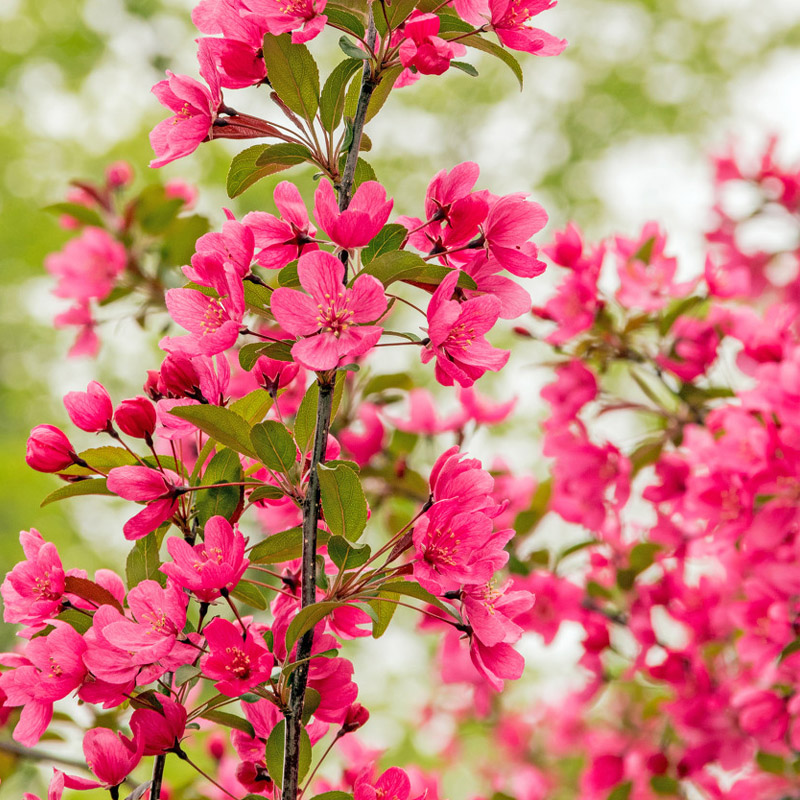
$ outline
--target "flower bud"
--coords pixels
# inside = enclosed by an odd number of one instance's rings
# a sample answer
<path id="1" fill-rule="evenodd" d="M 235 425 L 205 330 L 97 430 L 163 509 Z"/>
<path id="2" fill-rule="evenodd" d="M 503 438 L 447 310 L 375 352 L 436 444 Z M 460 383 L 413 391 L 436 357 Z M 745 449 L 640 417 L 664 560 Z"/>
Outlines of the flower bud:
<path id="1" fill-rule="evenodd" d="M 368 710 L 358 703 L 353 703 L 348 707 L 345 718 L 339 731 L 339 735 L 343 735 L 357 730 L 366 724 L 370 716 Z"/>
<path id="2" fill-rule="evenodd" d="M 244 761 L 238 764 L 236 768 L 236 778 L 245 788 L 248 792 L 261 793 L 271 789 L 273 784 L 266 767 L 254 762 Z"/>
<path id="3" fill-rule="evenodd" d="M 114 188 L 120 188 L 129 184 L 133 179 L 133 170 L 130 164 L 125 161 L 117 161 L 108 166 L 106 170 L 106 177 L 109 187 Z"/>
<path id="4" fill-rule="evenodd" d="M 176 354 L 169 354 L 161 365 L 158 389 L 162 395 L 175 398 L 195 396 L 198 390 L 200 380 L 196 370 L 190 359 L 184 356 Z"/>
<path id="5" fill-rule="evenodd" d="M 163 398 L 163 396 L 159 389 L 160 376 L 158 370 L 147 370 L 147 378 L 143 388 L 144 393 L 153 401 L 157 401 Z"/>
<path id="6" fill-rule="evenodd" d="M 153 435 L 156 423 L 156 409 L 150 400 L 142 396 L 132 398 L 123 400 L 115 410 L 114 419 L 122 432 L 136 438 L 147 439 Z"/>
<path id="7" fill-rule="evenodd" d="M 87 432 L 99 432 L 108 429 L 113 415 L 113 404 L 107 391 L 100 383 L 93 381 L 88 384 L 87 392 L 69 392 L 64 398 L 64 404 L 72 422 L 79 428 Z"/>
<path id="8" fill-rule="evenodd" d="M 158 698 L 162 706 L 162 712 L 147 708 L 137 708 L 132 715 L 130 722 L 131 729 L 134 733 L 134 740 L 141 743 L 144 755 L 158 755 L 173 751 L 180 747 L 180 741 L 184 734 L 187 717 L 186 707 L 168 697 Z"/>
<path id="9" fill-rule="evenodd" d="M 265 356 L 260 356 L 257 360 L 254 372 L 259 379 L 259 382 L 268 389 L 275 391 L 288 385 L 297 377 L 299 370 L 299 365 L 295 363 L 272 359 Z"/>
<path id="10" fill-rule="evenodd" d="M 61 430 L 51 425 L 40 425 L 33 428 L 27 442 L 25 459 L 29 467 L 41 472 L 57 472 L 65 469 L 75 463 L 76 455 L 70 441 Z"/>

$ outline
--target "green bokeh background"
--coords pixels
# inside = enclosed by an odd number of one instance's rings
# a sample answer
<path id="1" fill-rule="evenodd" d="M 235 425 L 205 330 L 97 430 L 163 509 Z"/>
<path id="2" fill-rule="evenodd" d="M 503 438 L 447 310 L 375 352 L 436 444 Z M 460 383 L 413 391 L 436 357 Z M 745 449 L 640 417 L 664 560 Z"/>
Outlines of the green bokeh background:
<path id="1" fill-rule="evenodd" d="M 794 0 L 566 0 L 536 23 L 570 40 L 570 48 L 556 60 L 521 55 L 527 83 L 521 95 L 512 74 L 499 62 L 469 54 L 482 73 L 477 80 L 457 72 L 396 92 L 368 131 L 376 147 L 368 157 L 402 213 L 415 213 L 427 182 L 436 170 L 470 158 L 483 164 L 482 186 L 497 192 L 528 191 L 547 208 L 555 224 L 572 218 L 594 235 L 603 235 L 622 223 L 615 210 L 613 181 L 599 185 L 595 168 L 624 147 L 656 138 L 703 163 L 703 154 L 745 125 L 751 135 L 770 133 L 756 113 L 748 115 L 747 78 L 781 82 L 788 66 L 800 64 L 800 5 Z M 0 6 L 0 254 L 0 514 L 0 569 L 4 574 L 19 558 L 18 531 L 34 526 L 60 547 L 64 562 L 91 570 L 102 565 L 120 567 L 120 554 L 106 543 L 118 535 L 112 514 L 83 517 L 79 526 L 68 503 L 39 508 L 40 500 L 57 485 L 53 478 L 28 470 L 23 461 L 26 433 L 40 422 L 67 423 L 60 395 L 96 377 L 104 381 L 117 400 L 138 392 L 157 335 L 138 332 L 140 358 L 130 358 L 131 343 L 122 352 L 113 342 L 114 328 L 104 331 L 105 345 L 99 362 L 65 361 L 71 335 L 47 324 L 57 307 L 41 264 L 46 254 L 61 247 L 69 236 L 42 207 L 62 199 L 70 178 L 100 179 L 107 163 L 122 157 L 134 164 L 138 186 L 157 177 L 146 167 L 151 155 L 146 132 L 164 115 L 148 90 L 167 68 L 195 75 L 191 3 L 174 0 L 5 0 Z M 217 141 L 162 172 L 201 185 L 200 209 L 220 225 L 223 204 L 240 213 L 255 208 L 271 209 L 271 189 L 279 178 L 262 182 L 236 201 L 227 201 L 222 187 L 233 147 Z M 267 109 L 265 97 L 243 98 L 235 105 L 256 114 Z M 320 42 L 313 44 L 322 64 L 333 65 L 338 53 Z M 800 106 L 797 81 L 786 80 L 785 106 Z M 314 188 L 310 172 L 294 174 L 308 195 Z M 0 646 L 8 647 L 14 631 L 0 629 Z"/>

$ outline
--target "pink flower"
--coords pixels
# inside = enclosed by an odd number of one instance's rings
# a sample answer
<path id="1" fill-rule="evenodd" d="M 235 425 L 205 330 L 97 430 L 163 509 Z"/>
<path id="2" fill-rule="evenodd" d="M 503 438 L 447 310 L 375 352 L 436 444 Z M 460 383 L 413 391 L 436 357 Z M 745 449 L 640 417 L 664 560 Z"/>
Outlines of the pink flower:
<path id="1" fill-rule="evenodd" d="M 470 639 L 470 657 L 475 667 L 478 671 L 496 691 L 502 691 L 505 679 L 515 680 L 520 678 L 524 670 L 524 659 L 511 645 L 504 642 L 491 646 L 485 646 L 477 637 L 473 636 Z"/>
<path id="2" fill-rule="evenodd" d="M 256 246 L 261 248 L 256 257 L 257 263 L 267 268 L 278 269 L 282 268 L 305 252 L 319 249 L 314 240 L 317 230 L 310 222 L 306 208 L 298 189 L 295 185 L 287 181 L 281 181 L 276 187 L 274 193 L 274 201 L 280 213 L 280 218 L 264 212 L 250 212 L 242 220 L 253 232 Z"/>
<path id="3" fill-rule="evenodd" d="M 498 199 L 491 205 L 483 227 L 483 234 L 489 254 L 495 258 L 501 266 L 519 277 L 534 277 L 544 272 L 545 264 L 536 258 L 538 252 L 534 244 L 528 244 L 528 240 L 546 225 L 548 218 L 546 212 L 539 204 L 527 201 L 524 194 L 509 194 Z"/>
<path id="4" fill-rule="evenodd" d="M 109 295 L 117 278 L 125 269 L 127 262 L 127 254 L 125 247 L 104 230 L 96 227 L 86 227 L 79 236 L 69 241 L 60 252 L 49 254 L 45 260 L 45 269 L 59 281 L 54 292 L 59 297 L 70 298 L 83 303 L 93 299 L 103 299 Z"/>
<path id="5" fill-rule="evenodd" d="M 328 19 L 323 13 L 327 0 L 291 0 L 287 3 L 276 0 L 242 0 L 242 5 L 253 12 L 252 16 L 264 22 L 270 34 L 277 35 L 292 31 L 292 43 L 303 43 L 316 37 L 323 29 Z"/>
<path id="6" fill-rule="evenodd" d="M 454 445 L 438 457 L 431 471 L 429 479 L 432 499 L 436 502 L 447 500 L 457 500 L 461 511 L 479 511 L 493 519 L 503 510 L 504 505 L 498 504 L 492 496 L 495 486 L 494 479 L 490 473 L 482 468 L 482 464 L 478 459 L 466 458 L 458 446 Z"/>
<path id="7" fill-rule="evenodd" d="M 526 26 L 525 23 L 532 17 L 555 6 L 555 0 L 489 0 L 489 7 L 491 14 L 491 26 L 503 45 L 512 49 L 526 52 L 541 56 L 552 56 L 560 54 L 568 43 L 540 29 Z"/>
<path id="8" fill-rule="evenodd" d="M 507 562 L 509 555 L 502 549 L 514 532 L 510 530 L 494 533 L 492 519 L 478 511 L 466 510 L 458 500 L 444 500 L 434 504 L 417 522 L 413 531 L 413 541 L 415 549 L 414 578 L 429 591 L 438 594 L 457 589 L 463 584 L 484 583 L 491 579 L 493 573 Z"/>
<path id="9" fill-rule="evenodd" d="M 371 769 L 366 770 L 357 777 L 354 784 L 354 800 L 408 800 L 411 792 L 411 785 L 407 774 L 401 769 L 397 767 L 392 767 L 387 770 L 376 780 L 372 778 Z"/>
<path id="10" fill-rule="evenodd" d="M 112 163 L 106 169 L 106 179 L 109 186 L 115 189 L 121 188 L 127 185 L 133 181 L 134 175 L 132 166 L 126 161 L 121 160 Z"/>
<path id="11" fill-rule="evenodd" d="M 495 404 L 491 399 L 480 395 L 473 387 L 459 389 L 458 396 L 465 416 L 480 425 L 496 425 L 506 420 L 516 406 L 518 398 L 514 397 L 507 401 Z"/>
<path id="12" fill-rule="evenodd" d="M 135 738 L 143 749 L 143 755 L 157 755 L 173 751 L 180 746 L 180 741 L 184 735 L 187 718 L 187 712 L 185 706 L 166 696 L 158 699 L 162 709 L 158 710 L 147 708 L 137 708 L 131 717 L 130 726 Z"/>
<path id="13" fill-rule="evenodd" d="M 100 432 L 109 429 L 113 413 L 113 406 L 110 396 L 104 387 L 98 381 L 92 381 L 88 384 L 86 392 L 70 392 L 65 395 L 63 401 L 72 422 L 79 428 L 87 432 Z"/>
<path id="14" fill-rule="evenodd" d="M 359 406 L 358 416 L 363 432 L 359 433 L 351 429 L 342 430 L 339 434 L 339 438 L 342 444 L 349 452 L 360 466 L 365 466 L 378 453 L 382 451 L 386 437 L 384 426 L 379 414 L 379 408 L 373 404 L 365 402 Z"/>
<path id="15" fill-rule="evenodd" d="M 462 304 L 452 298 L 458 279 L 458 271 L 448 274 L 433 294 L 427 310 L 429 345 L 421 351 L 422 362 L 427 363 L 436 356 L 436 379 L 443 385 L 451 386 L 456 381 L 463 387 L 469 387 L 488 370 L 497 371 L 505 365 L 511 352 L 496 349 L 487 342 L 484 335 L 498 321 L 501 303 L 491 295 L 472 298 Z"/>
<path id="16" fill-rule="evenodd" d="M 397 39 L 400 43 L 399 52 L 401 62 L 405 68 L 414 67 L 419 73 L 441 75 L 449 68 L 451 59 L 465 54 L 466 49 L 463 45 L 448 42 L 438 36 L 441 21 L 437 15 L 414 10 L 397 34 Z M 397 43 L 393 38 L 393 44 Z"/>
<path id="17" fill-rule="evenodd" d="M 705 373 L 716 358 L 719 338 L 715 327 L 706 321 L 692 317 L 680 316 L 674 323 L 671 330 L 674 340 L 669 354 L 658 356 L 655 360 L 663 368 L 671 372 L 684 381 L 692 381 Z"/>
<path id="18" fill-rule="evenodd" d="M 201 602 L 209 602 L 219 597 L 222 591 L 233 590 L 250 563 L 244 554 L 246 541 L 238 530 L 234 531 L 230 523 L 223 516 L 213 516 L 207 522 L 204 529 L 204 540 L 193 547 L 180 537 L 170 537 L 167 542 L 167 548 L 174 562 L 163 564 L 160 569 L 179 586 L 190 590 Z"/>
<path id="19" fill-rule="evenodd" d="M 509 585 L 498 591 L 489 583 L 465 586 L 461 597 L 465 615 L 475 637 L 485 646 L 491 647 L 501 642 L 512 643 L 518 640 L 524 631 L 513 619 L 531 608 L 534 603 L 534 596 L 531 592 L 522 590 L 509 591 Z"/>
<path id="20" fill-rule="evenodd" d="M 208 40 L 200 39 L 198 53 L 200 73 L 208 84 L 208 88 L 192 78 L 167 71 L 168 78 L 156 84 L 151 90 L 162 104 L 174 112 L 174 116 L 159 123 L 150 133 L 150 142 L 157 157 L 150 162 L 150 167 L 159 167 L 192 153 L 209 135 L 222 102 L 219 79 L 211 49 Z"/>
<path id="21" fill-rule="evenodd" d="M 231 697 L 237 697 L 263 682 L 269 679 L 273 663 L 273 657 L 267 649 L 256 641 L 249 630 L 243 640 L 241 630 L 228 621 L 221 618 L 215 618 L 202 630 L 211 651 L 201 661 L 201 667 L 205 676 L 216 681 L 215 688 L 221 693 Z"/>
<path id="22" fill-rule="evenodd" d="M 70 326 L 75 326 L 79 328 L 75 341 L 69 351 L 69 358 L 82 356 L 95 357 L 99 351 L 100 343 L 95 329 L 96 325 L 88 300 L 76 304 L 65 311 L 55 316 L 53 321 L 54 327 L 58 329 Z"/>
<path id="23" fill-rule="evenodd" d="M 189 280 L 214 289 L 221 297 L 227 295 L 231 290 L 231 284 L 234 275 L 241 281 L 250 271 L 255 245 L 253 231 L 247 226 L 231 217 L 229 211 L 229 217 L 223 224 L 221 232 L 210 232 L 199 238 L 196 243 L 196 251 L 191 260 L 191 266 L 183 267 L 183 272 Z"/>
<path id="24" fill-rule="evenodd" d="M 271 309 L 279 325 L 293 335 L 305 337 L 293 345 L 292 353 L 298 363 L 307 368 L 318 371 L 332 369 L 368 352 L 377 342 L 382 332 L 381 326 L 359 324 L 377 320 L 386 309 L 386 300 L 381 283 L 370 275 L 359 275 L 350 289 L 343 286 L 344 267 L 339 260 L 327 252 L 318 251 L 303 254 L 298 265 L 298 273 L 301 285 L 311 296 L 297 290 L 281 287 L 272 292 Z"/>
<path id="25" fill-rule="evenodd" d="M 555 429 L 575 419 L 579 411 L 588 403 L 596 398 L 598 391 L 597 381 L 593 373 L 589 370 L 578 360 L 572 360 L 556 369 L 556 381 L 544 387 L 540 394 L 543 399 L 551 405 L 551 415 L 547 423 L 550 428 Z"/>
<path id="26" fill-rule="evenodd" d="M 111 469 L 108 476 L 107 485 L 110 490 L 124 499 L 147 503 L 147 507 L 125 523 L 123 530 L 125 537 L 130 540 L 140 539 L 157 528 L 174 514 L 178 504 L 178 497 L 184 492 L 183 482 L 177 474 L 168 470 L 162 472 L 142 466 L 128 466 Z"/>
<path id="27" fill-rule="evenodd" d="M 55 544 L 43 540 L 40 533 L 36 529 L 20 532 L 20 541 L 27 560 L 17 564 L 6 576 L 0 589 L 4 603 L 4 620 L 9 623 L 21 623 L 39 628 L 59 612 L 65 589 L 65 574 Z"/>
<path id="28" fill-rule="evenodd" d="M 156 411 L 154 405 L 147 397 L 138 396 L 133 398 L 123 400 L 118 406 L 114 414 L 114 420 L 121 431 L 130 436 L 150 441 L 155 430 L 156 420 Z"/>
<path id="29" fill-rule="evenodd" d="M 59 472 L 76 463 L 77 456 L 72 445 L 64 433 L 56 427 L 51 425 L 38 425 L 32 429 L 26 445 L 26 462 L 32 469 L 42 472 Z"/>
<path id="30" fill-rule="evenodd" d="M 143 742 L 138 742 L 107 728 L 95 728 L 87 731 L 83 740 L 83 749 L 87 764 L 103 786 L 107 788 L 119 786 L 128 776 L 141 760 Z"/>
<path id="31" fill-rule="evenodd" d="M 360 185 L 354 194 L 346 211 L 339 211 L 333 188 L 328 181 L 322 180 L 315 193 L 315 202 L 314 213 L 318 222 L 334 243 L 344 249 L 361 248 L 368 244 L 386 223 L 393 205 L 393 200 L 387 200 L 385 188 L 375 181 L 366 181 Z"/>

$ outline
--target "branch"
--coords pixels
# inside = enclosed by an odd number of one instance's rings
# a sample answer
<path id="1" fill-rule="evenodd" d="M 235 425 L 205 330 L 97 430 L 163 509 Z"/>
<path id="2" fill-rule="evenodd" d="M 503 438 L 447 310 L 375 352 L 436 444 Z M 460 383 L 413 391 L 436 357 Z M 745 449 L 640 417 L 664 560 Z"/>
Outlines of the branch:
<path id="1" fill-rule="evenodd" d="M 317 528 L 319 515 L 320 491 L 317 466 L 324 462 L 332 411 L 336 372 L 332 372 L 318 376 L 319 394 L 315 435 L 309 472 L 309 480 L 303 506 L 303 539 L 301 605 L 302 609 L 315 602 L 316 590 L 316 558 Z M 298 792 L 300 737 L 302 729 L 302 718 L 313 639 L 313 627 L 299 639 L 295 660 L 301 662 L 291 675 L 290 696 L 288 706 L 284 713 L 286 721 L 286 730 L 282 800 L 296 800 Z"/>

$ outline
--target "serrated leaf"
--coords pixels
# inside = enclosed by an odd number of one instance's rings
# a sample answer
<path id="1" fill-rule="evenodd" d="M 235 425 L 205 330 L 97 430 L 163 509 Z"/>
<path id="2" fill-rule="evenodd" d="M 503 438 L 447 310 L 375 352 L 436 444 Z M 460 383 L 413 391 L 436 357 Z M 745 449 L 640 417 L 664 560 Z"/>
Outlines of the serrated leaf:
<path id="1" fill-rule="evenodd" d="M 479 72 L 471 63 L 452 60 L 450 62 L 450 66 L 454 67 L 473 77 L 479 77 Z"/>
<path id="2" fill-rule="evenodd" d="M 314 120 L 318 108 L 320 88 L 319 73 L 316 63 L 307 47 L 303 44 L 294 44 L 289 33 L 277 36 L 266 34 L 263 41 L 263 55 L 271 85 L 280 98 L 290 109 L 310 123 Z"/>
<path id="3" fill-rule="evenodd" d="M 341 464 L 331 469 L 322 464 L 316 468 L 319 477 L 321 501 L 326 524 L 333 534 L 338 534 L 353 542 L 357 541 L 363 532 L 368 518 L 368 505 L 358 475 L 352 470 Z"/>
<path id="4" fill-rule="evenodd" d="M 261 463 L 272 470 L 287 474 L 294 468 L 297 462 L 297 448 L 291 434 L 284 424 L 274 420 L 268 420 L 254 426 L 251 432 L 251 442 Z"/>
<path id="5" fill-rule="evenodd" d="M 350 32 L 358 38 L 364 38 L 365 34 L 365 28 L 363 22 L 354 14 L 350 11 L 336 4 L 328 3 L 325 7 L 325 14 L 328 18 L 328 24 L 332 25 L 340 29 L 343 28 Z"/>
<path id="6" fill-rule="evenodd" d="M 250 392 L 243 397 L 230 404 L 229 409 L 237 414 L 250 424 L 254 424 L 260 422 L 266 415 L 272 406 L 273 402 L 272 398 L 267 390 L 259 388 Z"/>
<path id="7" fill-rule="evenodd" d="M 369 558 L 371 554 L 371 548 L 367 545 L 356 546 L 340 535 L 334 535 L 330 537 L 327 546 L 329 556 L 335 565 L 342 571 L 356 568 L 363 565 Z"/>
<path id="8" fill-rule="evenodd" d="M 272 779 L 280 789 L 283 783 L 283 767 L 286 722 L 282 719 L 272 730 L 266 744 L 266 759 L 267 769 Z M 312 756 L 312 750 L 308 734 L 304 728 L 301 732 L 298 759 L 299 780 L 303 779 L 310 768 Z"/>
<path id="9" fill-rule="evenodd" d="M 122 605 L 110 591 L 91 580 L 74 576 L 67 575 L 64 580 L 65 582 L 65 593 L 76 595 L 82 599 L 98 607 L 102 605 L 110 605 L 122 613 L 123 610 Z"/>
<path id="10" fill-rule="evenodd" d="M 295 527 L 273 535 L 256 545 L 249 553 L 249 558 L 252 564 L 274 564 L 292 560 L 300 557 L 302 553 L 302 528 Z M 318 530 L 317 535 L 318 544 L 326 544 L 329 535 L 326 531 Z"/>
<path id="11" fill-rule="evenodd" d="M 337 65 L 331 73 L 325 83 L 322 90 L 319 109 L 320 117 L 323 127 L 330 132 L 334 131 L 341 122 L 345 101 L 346 88 L 351 78 L 362 69 L 363 64 L 361 60 L 350 58 Z"/>
<path id="12" fill-rule="evenodd" d="M 203 404 L 195 405 L 174 407 L 170 413 L 190 422 L 213 439 L 223 445 L 253 458 L 257 457 L 250 441 L 250 426 L 241 416 L 229 409 L 213 405 Z"/>
<path id="13" fill-rule="evenodd" d="M 286 633 L 286 652 L 291 653 L 292 649 L 299 638 L 318 624 L 326 616 L 345 604 L 337 601 L 322 601 L 302 608 L 291 622 Z"/>
<path id="14" fill-rule="evenodd" d="M 251 146 L 234 157 L 229 168 L 226 184 L 228 196 L 234 199 L 255 183 L 265 177 L 285 170 L 311 159 L 311 152 L 301 144 L 291 143 L 267 144 Z"/>
<path id="15" fill-rule="evenodd" d="M 229 521 L 240 504 L 243 491 L 243 486 L 225 486 L 217 488 L 201 490 L 195 494 L 195 505 L 198 515 L 199 523 L 204 526 L 209 519 L 214 516 L 222 516 Z M 243 478 L 243 471 L 238 453 L 230 449 L 223 449 L 213 457 L 206 468 L 201 480 L 202 485 L 209 485 L 219 483 L 241 482 Z"/>
<path id="16" fill-rule="evenodd" d="M 174 676 L 174 682 L 176 686 L 181 686 L 200 675 L 202 671 L 200 667 L 190 664 L 184 664 L 175 671 Z"/>
<path id="17" fill-rule="evenodd" d="M 161 562 L 159 553 L 161 544 L 166 528 L 161 528 L 136 541 L 129 554 L 126 561 L 126 577 L 129 590 L 145 580 L 155 580 L 164 585 L 166 581 L 166 575 L 160 571 Z"/>
<path id="18" fill-rule="evenodd" d="M 105 478 L 102 479 L 89 479 L 72 482 L 65 485 L 47 495 L 42 501 L 40 506 L 43 507 L 57 501 L 71 497 L 91 495 L 100 495 L 115 496 L 114 492 L 107 488 L 107 482 Z"/>
<path id="19" fill-rule="evenodd" d="M 255 737 L 255 732 L 251 724 L 246 720 L 230 713 L 212 709 L 200 714 L 202 718 L 229 728 L 238 730 L 247 734 L 251 737 Z"/>
<path id="20" fill-rule="evenodd" d="M 463 34 L 456 32 L 443 33 L 441 37 L 446 40 L 456 38 L 458 38 L 460 43 L 491 55 L 502 61 L 512 72 L 517 79 L 521 90 L 523 87 L 523 73 L 520 65 L 516 58 L 499 45 L 491 41 L 487 40 L 476 34 L 460 38 Z"/>
<path id="21" fill-rule="evenodd" d="M 337 44 L 344 54 L 351 58 L 361 60 L 368 60 L 370 57 L 366 51 L 360 48 L 346 36 L 341 36 Z"/>
<path id="22" fill-rule="evenodd" d="M 45 206 L 42 210 L 50 213 L 59 214 L 65 214 L 70 216 L 82 223 L 88 225 L 103 228 L 104 224 L 99 214 L 94 210 L 80 204 L 65 202 L 61 202 Z"/>
<path id="23" fill-rule="evenodd" d="M 268 602 L 258 587 L 243 580 L 234 588 L 230 591 L 230 595 L 234 598 L 254 608 L 265 611 L 268 607 Z"/>
<path id="24" fill-rule="evenodd" d="M 361 257 L 363 265 L 369 264 L 377 257 L 389 252 L 398 250 L 407 236 L 407 229 L 401 224 L 391 223 L 384 226 L 368 244 L 362 251 Z"/>
<path id="25" fill-rule="evenodd" d="M 381 591 L 379 595 L 387 600 L 374 600 L 367 603 L 372 607 L 374 611 L 372 635 L 376 639 L 381 637 L 387 629 L 399 605 L 395 601 L 399 599 L 399 595 L 391 592 Z"/>

